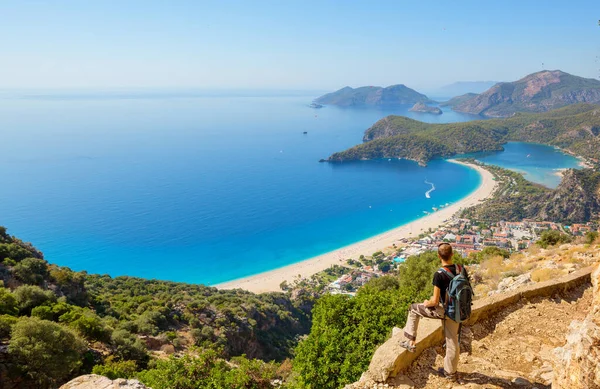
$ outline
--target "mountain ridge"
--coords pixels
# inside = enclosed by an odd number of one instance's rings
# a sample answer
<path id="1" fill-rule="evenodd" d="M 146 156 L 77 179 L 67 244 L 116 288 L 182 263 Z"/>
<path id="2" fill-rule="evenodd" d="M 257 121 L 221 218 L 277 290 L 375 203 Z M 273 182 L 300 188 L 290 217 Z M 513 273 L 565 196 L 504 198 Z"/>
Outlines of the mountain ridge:
<path id="1" fill-rule="evenodd" d="M 509 117 L 518 112 L 543 112 L 577 103 L 600 103 L 600 81 L 592 79 L 575 76 L 559 70 L 544 70 L 526 76 L 516 81 L 498 83 L 483 93 L 452 105 L 455 111 L 496 118 L 501 117 Z"/>

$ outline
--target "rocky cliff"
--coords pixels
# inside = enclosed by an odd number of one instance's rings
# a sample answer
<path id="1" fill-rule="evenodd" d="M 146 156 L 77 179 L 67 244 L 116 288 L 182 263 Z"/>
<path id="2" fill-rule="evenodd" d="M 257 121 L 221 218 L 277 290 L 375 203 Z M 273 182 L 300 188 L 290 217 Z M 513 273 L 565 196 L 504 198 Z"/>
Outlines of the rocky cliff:
<path id="1" fill-rule="evenodd" d="M 337 91 L 327 94 L 315 99 L 314 103 L 329 105 L 335 105 L 345 107 L 365 106 L 402 105 L 414 104 L 418 102 L 430 102 L 428 97 L 404 85 L 400 84 L 387 87 L 367 86 L 357 88 L 345 87 Z"/>
<path id="2" fill-rule="evenodd" d="M 600 103 L 600 81 L 574 76 L 559 70 L 553 71 L 543 71 L 531 74 L 515 82 L 499 83 L 488 90 L 480 94 L 455 105 L 453 108 L 457 111 L 490 117 L 508 117 L 517 112 L 542 112 L 577 103 Z"/>

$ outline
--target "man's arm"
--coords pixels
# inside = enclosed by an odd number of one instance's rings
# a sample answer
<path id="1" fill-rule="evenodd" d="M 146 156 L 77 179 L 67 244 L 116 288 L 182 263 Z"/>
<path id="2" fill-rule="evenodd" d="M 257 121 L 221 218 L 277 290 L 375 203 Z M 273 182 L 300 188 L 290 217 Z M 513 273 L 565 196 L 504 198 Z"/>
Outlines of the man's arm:
<path id="1" fill-rule="evenodd" d="M 439 287 L 435 286 L 434 285 L 434 290 L 433 295 L 430 300 L 425 300 L 423 304 L 424 304 L 425 307 L 435 307 L 439 304 L 440 300 L 441 291 Z"/>

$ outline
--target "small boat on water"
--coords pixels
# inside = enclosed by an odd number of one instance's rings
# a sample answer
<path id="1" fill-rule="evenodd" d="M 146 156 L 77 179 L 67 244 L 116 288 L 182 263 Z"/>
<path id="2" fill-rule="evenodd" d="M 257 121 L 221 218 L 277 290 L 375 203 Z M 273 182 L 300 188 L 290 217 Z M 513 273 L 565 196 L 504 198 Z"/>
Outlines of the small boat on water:
<path id="1" fill-rule="evenodd" d="M 438 211 L 438 208 L 434 207 L 432 207 L 433 211 Z"/>

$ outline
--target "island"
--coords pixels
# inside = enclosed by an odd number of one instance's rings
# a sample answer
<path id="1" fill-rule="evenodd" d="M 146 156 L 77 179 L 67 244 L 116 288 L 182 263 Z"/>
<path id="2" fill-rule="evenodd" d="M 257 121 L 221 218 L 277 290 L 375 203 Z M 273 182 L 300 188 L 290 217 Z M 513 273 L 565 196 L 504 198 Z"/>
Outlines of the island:
<path id="1" fill-rule="evenodd" d="M 436 107 L 429 106 L 423 103 L 416 103 L 409 111 L 413 112 L 417 112 L 426 113 L 437 115 L 441 115 L 443 112 L 440 108 Z"/>
<path id="2" fill-rule="evenodd" d="M 348 86 L 331 93 L 326 94 L 314 100 L 316 104 L 334 105 L 344 107 L 381 106 L 408 105 L 412 105 L 419 102 L 423 103 L 432 102 L 427 96 L 416 91 L 404 85 L 400 84 L 386 87 L 372 86 L 365 86 L 357 88 L 352 88 Z"/>

